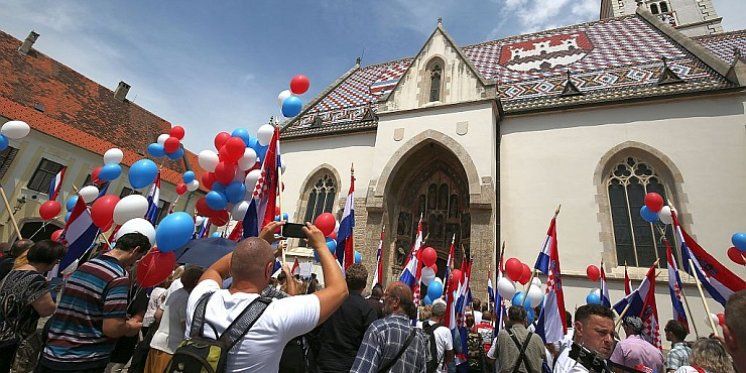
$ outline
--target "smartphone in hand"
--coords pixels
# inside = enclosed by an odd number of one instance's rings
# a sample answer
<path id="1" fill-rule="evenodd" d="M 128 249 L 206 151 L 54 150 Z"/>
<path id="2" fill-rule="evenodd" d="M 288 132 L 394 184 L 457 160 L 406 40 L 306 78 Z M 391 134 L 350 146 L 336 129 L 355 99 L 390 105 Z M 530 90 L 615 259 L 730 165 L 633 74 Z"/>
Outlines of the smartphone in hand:
<path id="1" fill-rule="evenodd" d="M 302 228 L 306 226 L 304 224 L 290 223 L 286 223 L 281 226 L 281 231 L 280 236 L 287 238 L 307 238 Z"/>

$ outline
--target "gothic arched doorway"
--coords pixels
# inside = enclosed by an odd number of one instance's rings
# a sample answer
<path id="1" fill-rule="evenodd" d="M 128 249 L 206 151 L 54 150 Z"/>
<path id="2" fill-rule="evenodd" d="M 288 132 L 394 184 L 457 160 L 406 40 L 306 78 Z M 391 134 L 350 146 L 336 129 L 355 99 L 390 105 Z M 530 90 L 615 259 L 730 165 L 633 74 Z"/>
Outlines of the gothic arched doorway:
<path id="1" fill-rule="evenodd" d="M 391 238 L 394 244 L 394 252 L 391 270 L 395 279 L 401 271 L 404 261 L 416 239 L 418 221 L 422 215 L 424 240 L 423 246 L 433 247 L 438 253 L 438 271 L 437 276 L 442 278 L 451 242 L 455 238 L 455 261 L 457 268 L 464 254 L 469 252 L 470 231 L 469 196 L 467 176 L 458 158 L 448 149 L 436 142 L 430 142 L 409 155 L 393 177 L 390 192 L 387 196 L 387 209 L 389 213 L 389 222 L 393 228 Z"/>

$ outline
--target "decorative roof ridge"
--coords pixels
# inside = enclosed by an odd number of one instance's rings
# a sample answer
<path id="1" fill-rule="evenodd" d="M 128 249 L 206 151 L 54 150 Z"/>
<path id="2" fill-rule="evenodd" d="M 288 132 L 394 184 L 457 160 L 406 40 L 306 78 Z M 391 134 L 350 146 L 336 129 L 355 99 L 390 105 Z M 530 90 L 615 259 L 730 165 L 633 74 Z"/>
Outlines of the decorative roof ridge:
<path id="1" fill-rule="evenodd" d="M 713 70 L 730 81 L 740 86 L 746 85 L 746 77 L 741 73 L 732 74 L 732 71 L 740 72 L 744 69 L 733 70 L 730 65 L 716 56 L 700 43 L 696 40 L 685 35 L 681 32 L 661 20 L 643 7 L 637 7 L 636 14 L 670 39 L 676 43 Z"/>
<path id="2" fill-rule="evenodd" d="M 324 97 L 330 93 L 350 77 L 352 74 L 360 69 L 360 60 L 359 57 L 356 61 L 355 65 L 339 77 L 322 91 L 307 104 L 306 104 L 301 112 L 297 115 L 281 124 L 280 133 L 282 133 L 301 118 L 312 108 L 321 101 Z"/>
<path id="3" fill-rule="evenodd" d="M 382 66 L 394 63 L 401 62 L 408 60 L 414 59 L 414 57 L 410 56 L 408 57 L 404 57 L 392 60 L 390 60 L 373 64 L 362 66 L 361 65 L 361 70 Z"/>
<path id="4" fill-rule="evenodd" d="M 103 88 L 110 92 L 113 98 L 114 91 L 108 87 L 97 82 L 60 61 L 42 52 L 35 48 L 31 50 L 39 57 L 47 59 L 53 63 L 58 65 L 86 81 L 94 84 L 99 87 Z M 162 130 L 166 130 L 170 129 L 170 122 L 130 100 L 126 100 L 122 102 L 124 103 L 132 105 L 140 109 L 143 113 L 151 116 L 163 122 L 163 124 L 168 125 L 168 129 L 164 126 Z M 0 30 L 0 38 L 8 37 L 14 39 L 19 43 L 23 42 L 12 35 Z"/>

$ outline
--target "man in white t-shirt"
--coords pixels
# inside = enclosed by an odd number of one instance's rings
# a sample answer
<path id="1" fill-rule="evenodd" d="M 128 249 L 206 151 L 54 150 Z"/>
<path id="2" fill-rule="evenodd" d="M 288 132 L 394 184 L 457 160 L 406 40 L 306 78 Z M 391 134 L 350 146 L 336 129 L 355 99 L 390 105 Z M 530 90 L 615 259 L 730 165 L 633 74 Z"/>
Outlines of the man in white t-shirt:
<path id="1" fill-rule="evenodd" d="M 569 346 L 563 347 L 554 364 L 553 373 L 579 373 L 590 372 L 588 358 L 577 360 L 571 355 L 572 347 L 575 346 L 591 352 L 585 357 L 594 357 L 598 364 L 606 365 L 604 361 L 611 356 L 613 344 L 614 326 L 614 315 L 610 308 L 600 305 L 592 304 L 579 307 L 575 314 L 573 343 Z"/>
<path id="2" fill-rule="evenodd" d="M 432 306 L 432 315 L 430 319 L 423 324 L 423 328 L 428 336 L 431 332 L 434 338 L 437 355 L 438 367 L 436 372 L 445 372 L 444 368 L 453 360 L 454 355 L 453 338 L 450 330 L 443 325 L 444 318 L 446 311 L 446 304 L 442 301 L 435 301 Z"/>
<path id="3" fill-rule="evenodd" d="M 349 293 L 339 266 L 327 247 L 323 233 L 308 222 L 303 229 L 311 246 L 319 256 L 326 287 L 310 295 L 294 296 L 273 301 L 248 332 L 229 353 L 227 364 L 227 372 L 277 372 L 283 349 L 292 338 L 309 332 L 328 318 L 342 303 Z M 187 333 L 190 328 L 197 303 L 204 294 L 212 293 L 206 307 L 205 320 L 214 328 L 204 328 L 203 336 L 216 339 L 215 331 L 221 335 L 242 312 L 266 288 L 273 273 L 274 254 L 269 242 L 274 241 L 274 233 L 283 222 L 271 222 L 262 231 L 259 238 L 248 238 L 240 242 L 233 252 L 220 259 L 207 269 L 196 288 L 190 294 L 187 307 Z M 220 285 L 224 279 L 232 276 L 233 281 L 229 289 L 223 290 Z"/>

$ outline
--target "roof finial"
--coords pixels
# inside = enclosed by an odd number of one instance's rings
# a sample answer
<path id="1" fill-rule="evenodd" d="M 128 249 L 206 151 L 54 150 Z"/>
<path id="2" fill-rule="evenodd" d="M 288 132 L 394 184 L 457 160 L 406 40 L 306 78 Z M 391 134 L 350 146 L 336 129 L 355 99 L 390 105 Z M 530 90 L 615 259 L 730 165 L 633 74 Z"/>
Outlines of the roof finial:
<path id="1" fill-rule="evenodd" d="M 741 55 L 740 48 L 736 47 L 734 49 L 734 63 L 741 59 Z"/>
<path id="2" fill-rule="evenodd" d="M 438 17 L 437 20 L 437 25 L 438 27 L 442 27 L 442 17 Z"/>
<path id="3" fill-rule="evenodd" d="M 360 66 L 361 62 L 361 58 L 359 55 L 356 59 L 355 65 L 358 66 Z"/>

